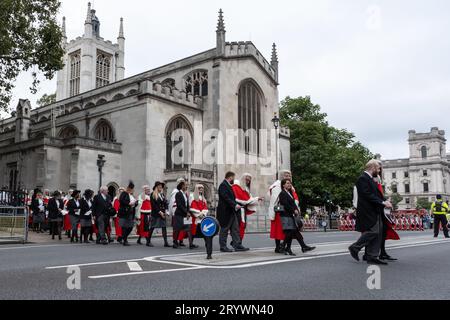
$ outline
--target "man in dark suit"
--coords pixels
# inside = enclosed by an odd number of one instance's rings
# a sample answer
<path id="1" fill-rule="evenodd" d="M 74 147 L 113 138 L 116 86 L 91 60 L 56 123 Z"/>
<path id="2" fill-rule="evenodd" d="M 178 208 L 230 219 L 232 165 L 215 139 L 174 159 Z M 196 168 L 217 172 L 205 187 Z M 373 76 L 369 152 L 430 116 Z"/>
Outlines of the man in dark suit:
<path id="1" fill-rule="evenodd" d="M 239 214 L 241 207 L 236 201 L 232 186 L 234 182 L 235 174 L 232 172 L 227 172 L 225 176 L 225 180 L 221 183 L 218 190 L 219 198 L 217 209 L 217 218 L 221 227 L 219 235 L 220 252 L 232 252 L 232 250 L 227 247 L 227 243 L 228 233 L 231 233 L 233 247 L 235 251 L 245 251 L 250 250 L 242 245 L 239 232 Z"/>
<path id="2" fill-rule="evenodd" d="M 382 229 L 382 216 L 384 213 L 384 208 L 393 208 L 390 202 L 383 199 L 373 178 L 379 174 L 381 167 L 377 160 L 372 160 L 367 163 L 365 171 L 357 181 L 356 186 L 358 195 L 356 225 L 356 230 L 362 233 L 361 237 L 353 244 L 349 248 L 350 254 L 355 260 L 359 261 L 358 253 L 365 246 L 366 252 L 367 263 L 372 264 L 388 264 L 378 259 L 380 250 Z"/>
<path id="3" fill-rule="evenodd" d="M 102 186 L 100 189 L 98 194 L 94 197 L 91 210 L 94 217 L 95 217 L 95 221 L 98 231 L 97 240 L 97 244 L 101 243 L 105 245 L 109 243 L 106 237 L 106 229 L 109 224 L 109 221 L 112 208 L 112 202 L 111 198 L 108 194 L 108 189 L 106 186 Z"/>

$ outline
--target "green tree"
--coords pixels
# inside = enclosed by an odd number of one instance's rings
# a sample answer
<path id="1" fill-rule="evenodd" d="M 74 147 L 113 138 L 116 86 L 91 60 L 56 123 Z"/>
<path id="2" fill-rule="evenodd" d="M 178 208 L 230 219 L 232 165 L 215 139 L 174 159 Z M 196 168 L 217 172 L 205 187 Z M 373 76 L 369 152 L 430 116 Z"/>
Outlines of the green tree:
<path id="1" fill-rule="evenodd" d="M 421 210 L 419 209 L 424 209 L 429 210 L 431 208 L 432 202 L 429 201 L 428 198 L 418 198 L 417 202 L 416 203 L 416 209 Z"/>
<path id="2" fill-rule="evenodd" d="M 0 7 L 0 110 L 8 110 L 15 81 L 20 72 L 32 70 L 33 80 L 30 87 L 31 92 L 35 95 L 39 83 L 38 76 L 38 70 L 48 79 L 52 79 L 57 71 L 63 67 L 62 59 L 64 52 L 62 45 L 63 34 L 61 28 L 57 25 L 56 16 L 61 3 L 57 0 L 0 0 Z"/>
<path id="3" fill-rule="evenodd" d="M 351 207 L 353 187 L 365 164 L 372 156 L 368 149 L 355 140 L 355 136 L 350 132 L 330 126 L 326 120 L 326 114 L 321 112 L 319 105 L 312 103 L 310 96 L 294 98 L 288 97 L 281 102 L 280 116 L 282 125 L 290 128 L 291 138 L 291 167 L 293 174 L 294 184 L 300 196 L 302 211 L 311 206 L 323 206 L 326 202 L 327 197 L 332 197 L 334 205 L 338 205 L 342 207 Z"/>
<path id="4" fill-rule="evenodd" d="M 403 197 L 398 193 L 394 193 L 390 196 L 393 209 L 394 211 L 398 210 L 398 207 L 399 203 L 403 201 Z"/>
<path id="5" fill-rule="evenodd" d="M 56 93 L 52 94 L 48 94 L 50 95 L 45 94 L 39 99 L 37 101 L 37 105 L 40 107 L 51 104 L 55 102 L 56 102 Z"/>

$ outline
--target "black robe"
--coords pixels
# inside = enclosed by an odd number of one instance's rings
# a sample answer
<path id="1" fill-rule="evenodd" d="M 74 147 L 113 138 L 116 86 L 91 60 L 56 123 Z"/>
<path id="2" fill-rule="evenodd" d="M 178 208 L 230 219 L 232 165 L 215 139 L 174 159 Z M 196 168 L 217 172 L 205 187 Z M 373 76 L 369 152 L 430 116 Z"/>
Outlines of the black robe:
<path id="1" fill-rule="evenodd" d="M 237 217 L 238 211 L 236 211 L 236 206 L 237 204 L 234 193 L 231 186 L 225 179 L 220 185 L 218 190 L 219 198 L 217 209 L 217 213 L 216 216 L 221 226 L 227 226 L 233 216 Z"/>
<path id="2" fill-rule="evenodd" d="M 357 212 L 355 230 L 360 232 L 364 232 L 370 230 L 377 222 L 379 217 L 383 215 L 384 211 L 384 206 L 383 204 L 384 200 L 376 184 L 373 180 L 374 179 L 364 172 L 359 178 L 356 184 L 358 195 Z"/>

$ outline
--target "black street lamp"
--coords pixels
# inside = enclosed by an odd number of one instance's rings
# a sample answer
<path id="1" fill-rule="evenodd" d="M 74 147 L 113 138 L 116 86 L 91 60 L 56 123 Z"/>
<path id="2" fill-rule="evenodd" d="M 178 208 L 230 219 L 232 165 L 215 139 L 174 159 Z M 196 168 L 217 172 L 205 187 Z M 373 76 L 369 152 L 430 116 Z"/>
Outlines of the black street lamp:
<path id="1" fill-rule="evenodd" d="M 276 180 L 280 179 L 279 178 L 279 163 L 278 165 L 279 158 L 278 145 L 278 141 L 279 137 L 278 130 L 280 124 L 280 120 L 275 111 L 273 119 L 271 120 L 273 124 L 276 131 L 276 171 Z"/>
<path id="2" fill-rule="evenodd" d="M 105 155 L 98 155 L 97 164 L 98 169 L 99 173 L 99 190 L 102 185 L 102 168 L 103 168 L 106 161 L 107 160 L 104 160 Z"/>

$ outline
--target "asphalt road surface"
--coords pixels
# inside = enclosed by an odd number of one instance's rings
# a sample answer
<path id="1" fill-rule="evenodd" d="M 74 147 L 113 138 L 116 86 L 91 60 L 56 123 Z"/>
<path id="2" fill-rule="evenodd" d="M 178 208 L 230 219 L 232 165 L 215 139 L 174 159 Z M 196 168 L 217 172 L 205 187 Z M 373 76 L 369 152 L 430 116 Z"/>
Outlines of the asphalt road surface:
<path id="1" fill-rule="evenodd" d="M 133 241 L 131 247 L 124 247 L 116 243 L 105 246 L 92 244 L 70 244 L 65 240 L 61 242 L 57 240 L 36 244 L 0 246 L 0 299 L 135 299 L 190 300 L 227 299 L 234 300 L 257 299 L 425 299 L 449 299 L 450 242 L 442 236 L 434 240 L 430 231 L 420 232 L 400 232 L 401 241 L 388 241 L 390 254 L 400 260 L 380 267 L 380 289 L 369 290 L 367 283 L 370 276 L 367 263 L 354 261 L 347 252 L 347 246 L 359 236 L 354 232 L 304 233 L 306 243 L 318 246 L 314 252 L 303 254 L 297 244 L 293 248 L 297 256 L 289 257 L 273 253 L 273 243 L 266 234 L 246 235 L 244 244 L 252 249 L 243 253 L 221 253 L 214 251 L 213 260 L 205 260 L 203 239 L 195 239 L 200 248 L 195 250 L 162 248 L 162 239 L 154 239 L 154 248 L 138 245 Z M 216 251 L 218 238 L 214 242 Z"/>

